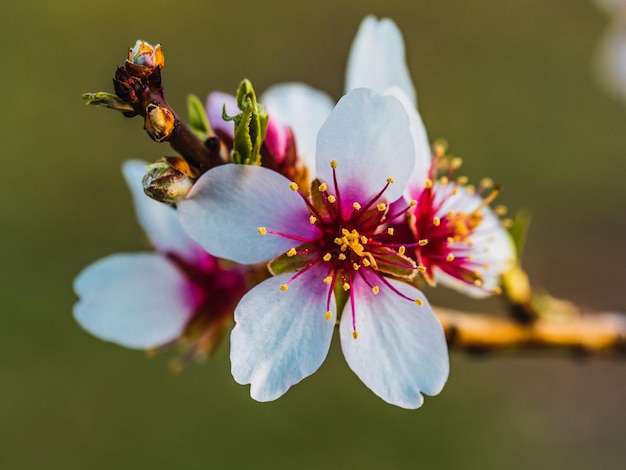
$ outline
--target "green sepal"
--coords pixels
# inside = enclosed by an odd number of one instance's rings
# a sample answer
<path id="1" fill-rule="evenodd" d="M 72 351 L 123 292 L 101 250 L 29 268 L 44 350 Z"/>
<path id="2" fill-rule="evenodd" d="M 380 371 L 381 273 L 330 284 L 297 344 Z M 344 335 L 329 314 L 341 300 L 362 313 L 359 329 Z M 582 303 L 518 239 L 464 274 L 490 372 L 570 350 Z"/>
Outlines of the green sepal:
<path id="1" fill-rule="evenodd" d="M 85 93 L 81 95 L 82 99 L 86 100 L 86 105 L 91 106 L 97 106 L 104 107 L 118 111 L 125 112 L 133 112 L 134 110 L 131 104 L 124 101 L 117 96 L 106 92 L 97 92 L 95 93 Z"/>
<path id="2" fill-rule="evenodd" d="M 329 219 L 329 214 L 327 204 L 325 201 L 325 197 L 319 189 L 321 183 L 319 179 L 315 179 L 311 184 L 311 188 L 310 193 L 311 203 L 318 213 L 325 221 Z"/>
<path id="3" fill-rule="evenodd" d="M 212 132 L 208 119 L 204 105 L 198 97 L 190 93 L 187 98 L 187 107 L 189 119 L 189 127 L 196 136 L 202 140 L 205 140 Z"/>
<path id="4" fill-rule="evenodd" d="M 257 102 L 254 90 L 250 81 L 244 78 L 239 87 L 236 96 L 236 100 L 241 113 L 235 116 L 228 116 L 226 113 L 226 107 L 223 108 L 223 119 L 227 121 L 233 120 L 235 125 L 233 148 L 231 156 L 233 163 L 242 164 L 260 165 L 261 161 L 260 150 L 265 138 L 268 122 L 268 115 L 264 108 Z"/>
<path id="5" fill-rule="evenodd" d="M 309 266 L 314 262 L 318 260 L 320 256 L 319 251 L 314 248 L 316 247 L 308 242 L 297 247 L 294 247 L 297 253 L 292 256 L 288 256 L 287 252 L 280 255 L 269 262 L 268 267 L 269 272 L 273 275 L 277 275 L 285 273 L 294 272 L 301 270 Z"/>
<path id="6" fill-rule="evenodd" d="M 417 275 L 417 267 L 415 261 L 408 257 L 400 254 L 392 249 L 390 248 L 382 247 L 377 249 L 375 258 L 377 265 L 377 270 L 382 273 L 387 274 L 395 278 L 403 280 L 410 281 Z"/>

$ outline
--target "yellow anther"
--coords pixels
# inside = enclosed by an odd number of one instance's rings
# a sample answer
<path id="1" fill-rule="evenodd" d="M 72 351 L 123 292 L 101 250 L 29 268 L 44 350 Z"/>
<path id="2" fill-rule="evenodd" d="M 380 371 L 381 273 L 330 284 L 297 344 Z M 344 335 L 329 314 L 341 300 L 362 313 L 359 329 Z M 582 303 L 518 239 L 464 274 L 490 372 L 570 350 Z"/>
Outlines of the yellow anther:
<path id="1" fill-rule="evenodd" d="M 481 180 L 480 185 L 481 187 L 485 188 L 489 188 L 493 187 L 494 183 L 492 179 L 490 178 L 485 178 Z"/>
<path id="2" fill-rule="evenodd" d="M 342 252 L 346 252 L 348 248 L 348 245 L 346 244 L 342 244 L 341 249 Z"/>
<path id="3" fill-rule="evenodd" d="M 493 294 L 496 295 L 501 295 L 502 293 L 502 289 L 498 286 L 496 286 L 492 291 Z"/>
<path id="4" fill-rule="evenodd" d="M 262 235 L 266 235 L 267 233 L 267 229 L 264 227 L 258 227 L 257 229 L 258 233 Z"/>
<path id="5" fill-rule="evenodd" d="M 481 279 L 475 279 L 474 282 L 473 282 L 476 287 L 480 287 L 484 284 L 483 283 Z"/>
<path id="6" fill-rule="evenodd" d="M 354 210 L 358 211 L 359 210 L 361 209 L 361 205 L 357 202 L 354 202 L 353 205 Z"/>
<path id="7" fill-rule="evenodd" d="M 336 160 L 332 159 L 334 160 L 331 160 L 330 165 L 332 169 L 336 169 L 338 164 Z"/>
<path id="8" fill-rule="evenodd" d="M 463 185 L 467 184 L 469 180 L 467 176 L 461 176 L 456 179 L 458 180 L 456 180 L 459 185 Z"/>
<path id="9" fill-rule="evenodd" d="M 394 235 L 394 228 L 390 227 L 387 230 L 388 235 Z"/>
<path id="10" fill-rule="evenodd" d="M 404 255 L 406 251 L 406 247 L 404 246 L 400 246 L 398 250 L 398 252 L 400 255 Z"/>
<path id="11" fill-rule="evenodd" d="M 454 211 L 450 210 L 451 211 L 448 211 L 446 215 L 447 215 L 447 217 L 451 219 L 454 218 L 455 214 Z"/>
<path id="12" fill-rule="evenodd" d="M 366 258 L 363 258 L 363 265 L 366 267 L 372 266 L 371 265 L 370 261 Z"/>
<path id="13" fill-rule="evenodd" d="M 484 263 L 483 266 L 484 269 L 489 269 L 490 267 L 489 263 Z"/>
<path id="14" fill-rule="evenodd" d="M 373 286 L 372 289 L 372 291 L 376 296 L 379 292 L 379 286 Z"/>
<path id="15" fill-rule="evenodd" d="M 298 191 L 299 187 L 295 182 L 291 182 L 289 188 L 293 191 Z"/>
<path id="16" fill-rule="evenodd" d="M 327 311 L 325 315 L 325 318 L 326 320 L 330 320 L 332 317 L 332 313 L 331 311 Z"/>
<path id="17" fill-rule="evenodd" d="M 343 286 L 344 291 L 346 291 L 350 290 L 350 284 L 346 282 L 344 282 L 342 288 Z"/>
<path id="18" fill-rule="evenodd" d="M 503 216 L 507 214 L 508 210 L 506 206 L 502 205 L 499 205 L 494 208 L 494 210 L 495 214 L 499 216 Z"/>
<path id="19" fill-rule="evenodd" d="M 327 184 L 325 183 L 321 183 L 318 188 L 320 192 L 325 192 L 327 189 Z"/>
<path id="20" fill-rule="evenodd" d="M 323 281 L 325 284 L 329 285 L 332 281 L 333 280 L 332 276 L 328 276 L 324 278 Z"/>
<path id="21" fill-rule="evenodd" d="M 438 139 L 433 145 L 433 152 L 434 152 L 436 156 L 441 157 L 444 155 L 447 150 L 448 146 L 448 142 L 443 139 Z"/>
<path id="22" fill-rule="evenodd" d="M 418 265 L 417 268 L 418 272 L 423 273 L 425 273 L 427 270 L 426 266 L 420 265 Z"/>
<path id="23" fill-rule="evenodd" d="M 281 284 L 283 285 L 279 285 L 281 286 L 279 287 L 281 291 L 287 291 L 288 289 L 288 285 L 286 284 Z"/>
<path id="24" fill-rule="evenodd" d="M 312 225 L 316 223 L 317 219 L 315 216 L 311 215 L 309 219 L 310 224 L 312 224 Z"/>
<path id="25" fill-rule="evenodd" d="M 341 232 L 344 236 L 345 237 L 349 236 L 351 233 L 348 229 L 344 228 L 340 230 L 342 231 Z M 347 241 L 348 240 L 344 238 L 341 239 L 343 240 L 345 239 L 346 243 Z"/>
<path id="26" fill-rule="evenodd" d="M 463 160 L 459 157 L 455 157 L 451 159 L 450 166 L 455 170 L 461 167 L 463 163 Z"/>
<path id="27" fill-rule="evenodd" d="M 428 244 L 428 239 L 422 239 L 418 241 L 419 246 L 424 246 Z"/>
<path id="28" fill-rule="evenodd" d="M 458 188 L 456 187 L 451 191 L 451 195 L 457 195 L 458 193 Z"/>
<path id="29" fill-rule="evenodd" d="M 367 244 L 368 240 L 369 239 L 365 236 L 361 236 L 360 240 L 362 244 Z"/>
<path id="30" fill-rule="evenodd" d="M 353 262 L 353 268 L 356 272 L 360 267 L 356 262 Z"/>
<path id="31" fill-rule="evenodd" d="M 331 195 L 329 195 L 327 199 L 329 203 L 333 204 L 337 201 L 336 200 L 335 196 Z"/>
<path id="32" fill-rule="evenodd" d="M 338 237 L 337 236 L 334 240 L 334 243 L 338 245 L 342 245 L 343 243 L 343 242 L 342 238 Z"/>
<path id="33" fill-rule="evenodd" d="M 356 339 L 354 340 L 358 339 L 359 334 L 358 333 L 356 330 L 354 331 L 353 331 L 352 335 L 353 339 Z"/>
<path id="34" fill-rule="evenodd" d="M 389 177 L 388 179 L 387 177 L 387 182 L 391 184 L 395 183 L 395 181 L 393 177 Z"/>
<path id="35" fill-rule="evenodd" d="M 467 255 L 467 259 L 470 261 L 472 261 L 474 258 L 474 254 L 470 253 Z"/>
<path id="36" fill-rule="evenodd" d="M 431 189 L 433 187 L 433 183 L 432 180 L 428 179 L 425 182 L 425 188 L 427 189 Z"/>
<path id="37" fill-rule="evenodd" d="M 447 261 L 450 262 L 454 260 L 455 258 L 453 254 L 451 253 L 449 253 L 446 258 Z"/>
<path id="38" fill-rule="evenodd" d="M 331 260 L 332 259 L 332 255 L 330 253 L 326 253 L 323 257 L 323 261 L 327 262 Z"/>
<path id="39" fill-rule="evenodd" d="M 338 258 L 341 262 L 342 261 L 346 260 L 346 255 L 344 253 L 340 253 L 338 256 Z"/>
<path id="40" fill-rule="evenodd" d="M 418 203 L 418 201 L 416 200 L 411 200 L 409 204 L 410 207 L 415 207 Z"/>
<path id="41" fill-rule="evenodd" d="M 448 244 L 451 244 L 455 242 L 455 241 L 454 237 L 447 237 L 447 240 Z"/>
<path id="42" fill-rule="evenodd" d="M 387 205 L 385 203 L 381 203 L 377 205 L 377 210 L 381 212 L 386 210 L 387 209 Z"/>
<path id="43" fill-rule="evenodd" d="M 511 219 L 506 219 L 502 221 L 502 226 L 506 228 L 510 228 L 513 224 L 513 220 Z"/>
<path id="44" fill-rule="evenodd" d="M 449 180 L 447 176 L 443 176 L 439 179 L 439 183 L 443 186 L 447 185 L 449 182 Z"/>
<path id="45" fill-rule="evenodd" d="M 424 303 L 422 299 L 418 298 L 417 299 L 416 297 L 415 302 L 418 306 L 423 306 Z"/>
<path id="46" fill-rule="evenodd" d="M 434 218 L 433 216 L 433 225 L 435 226 L 439 226 L 441 222 L 440 218 L 435 216 Z"/>
<path id="47" fill-rule="evenodd" d="M 286 252 L 286 254 L 288 257 L 292 257 L 296 255 L 297 253 L 296 249 L 292 247 L 289 251 Z"/>

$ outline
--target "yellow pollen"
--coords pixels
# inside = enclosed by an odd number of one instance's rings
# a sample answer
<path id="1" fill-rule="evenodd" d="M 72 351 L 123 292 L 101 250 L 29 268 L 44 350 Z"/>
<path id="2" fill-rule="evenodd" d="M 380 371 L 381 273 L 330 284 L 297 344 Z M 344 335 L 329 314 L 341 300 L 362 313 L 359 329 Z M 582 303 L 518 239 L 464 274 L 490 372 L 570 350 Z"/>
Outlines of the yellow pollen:
<path id="1" fill-rule="evenodd" d="M 382 203 L 381 203 L 377 205 L 377 210 L 381 212 L 386 210 L 387 206 L 386 204 Z"/>
<path id="2" fill-rule="evenodd" d="M 488 178 L 485 178 L 481 180 L 480 185 L 483 188 L 489 188 L 493 187 L 494 183 L 492 179 Z"/>
<path id="3" fill-rule="evenodd" d="M 458 180 L 456 180 L 459 185 L 463 185 L 467 184 L 469 180 L 467 176 L 461 176 L 456 179 Z"/>
<path id="4" fill-rule="evenodd" d="M 411 200 L 409 204 L 410 207 L 415 207 L 418 203 L 418 201 L 416 200 Z"/>
<path id="5" fill-rule="evenodd" d="M 387 230 L 388 235 L 394 235 L 394 228 L 390 227 Z"/>
<path id="6" fill-rule="evenodd" d="M 424 246 L 428 244 L 428 239 L 422 239 L 418 241 L 419 246 Z"/>
<path id="7" fill-rule="evenodd" d="M 312 225 L 316 223 L 317 219 L 315 216 L 311 215 L 309 219 L 310 224 L 312 224 Z"/>
<path id="8" fill-rule="evenodd" d="M 510 219 L 506 219 L 502 221 L 502 226 L 506 228 L 510 228 L 513 224 L 513 221 Z"/>
<path id="9" fill-rule="evenodd" d="M 368 240 L 368 238 L 364 236 L 361 236 L 360 240 L 362 244 L 367 244 Z"/>
<path id="10" fill-rule="evenodd" d="M 361 209 L 361 205 L 357 202 L 354 202 L 353 204 L 353 208 L 357 211 Z"/>
<path id="11" fill-rule="evenodd" d="M 508 210 L 506 206 L 502 205 L 499 205 L 494 208 L 494 212 L 499 216 L 503 216 L 507 214 Z"/>
<path id="12" fill-rule="evenodd" d="M 448 177 L 444 176 L 442 176 L 439 180 L 440 184 L 443 186 L 447 185 L 449 182 L 449 181 Z"/>
<path id="13" fill-rule="evenodd" d="M 318 188 L 320 192 L 325 192 L 327 189 L 327 184 L 325 183 L 321 183 Z"/>
<path id="14" fill-rule="evenodd" d="M 363 261 L 363 265 L 367 267 L 369 267 L 371 265 L 370 261 L 366 258 L 364 258 Z"/>
<path id="15" fill-rule="evenodd" d="M 453 218 L 455 214 L 454 211 L 448 211 L 446 215 L 447 215 L 447 217 L 451 219 L 452 218 Z"/>
<path id="16" fill-rule="evenodd" d="M 418 306 L 422 306 L 424 303 L 422 299 L 418 298 L 417 299 L 416 297 L 415 302 Z"/>
<path id="17" fill-rule="evenodd" d="M 406 251 L 406 247 L 404 246 L 400 246 L 398 250 L 398 252 L 400 255 L 404 255 Z"/>
<path id="18" fill-rule="evenodd" d="M 299 187 L 295 182 L 290 183 L 290 186 L 289 186 L 292 191 L 298 191 Z"/>
<path id="19" fill-rule="evenodd" d="M 493 294 L 497 295 L 501 295 L 502 293 L 502 289 L 498 286 L 497 286 L 492 290 Z"/>
<path id="20" fill-rule="evenodd" d="M 353 339 L 356 339 L 354 340 L 358 339 L 358 337 L 359 335 L 357 331 L 353 331 L 352 335 Z"/>
<path id="21" fill-rule="evenodd" d="M 330 320 L 332 317 L 332 313 L 331 311 L 327 311 L 325 315 L 325 318 L 326 320 Z"/>
<path id="22" fill-rule="evenodd" d="M 387 182 L 391 184 L 395 183 L 395 181 L 393 177 L 389 177 L 388 179 L 387 177 Z"/>
<path id="23" fill-rule="evenodd" d="M 456 187 L 454 188 L 453 189 L 451 193 L 451 195 L 457 195 L 458 193 L 458 188 Z"/>
<path id="24" fill-rule="evenodd" d="M 451 253 L 449 253 L 446 258 L 447 261 L 450 262 L 454 260 L 455 259 L 453 254 Z"/>
<path id="25" fill-rule="evenodd" d="M 287 291 L 288 289 L 288 285 L 286 284 L 281 284 L 283 285 L 279 285 L 281 286 L 279 287 L 281 291 Z"/>
<path id="26" fill-rule="evenodd" d="M 353 269 L 356 271 L 361 267 L 355 262 L 353 264 Z"/>
<path id="27" fill-rule="evenodd" d="M 455 170 L 461 167 L 463 163 L 463 160 L 459 157 L 455 157 L 451 160 L 450 164 L 451 168 L 455 169 Z"/>
<path id="28" fill-rule="evenodd" d="M 451 244 L 455 242 L 455 241 L 454 237 L 448 237 L 447 240 L 448 244 Z"/>
<path id="29" fill-rule="evenodd" d="M 471 253 L 470 252 L 467 256 L 467 258 L 470 262 L 471 261 L 474 259 L 474 255 Z"/>
<path id="30" fill-rule="evenodd" d="M 292 247 L 289 251 L 286 252 L 286 254 L 288 257 L 292 257 L 296 255 L 297 253 L 296 249 Z"/>
<path id="31" fill-rule="evenodd" d="M 433 187 L 433 183 L 432 180 L 428 179 L 425 182 L 425 188 L 427 189 L 431 189 Z"/>
<path id="32" fill-rule="evenodd" d="M 258 227 L 257 229 L 258 233 L 262 235 L 266 235 L 267 233 L 267 229 L 264 227 Z"/>
<path id="33" fill-rule="evenodd" d="M 426 267 L 422 265 L 418 265 L 417 268 L 418 272 L 423 273 L 424 273 L 428 270 L 427 269 Z"/>
<path id="34" fill-rule="evenodd" d="M 481 287 L 483 283 L 481 279 L 475 279 L 474 282 L 473 282 L 475 286 L 480 287 Z"/>
<path id="35" fill-rule="evenodd" d="M 439 226 L 441 222 L 439 217 L 433 217 L 433 225 L 437 227 Z"/>
<path id="36" fill-rule="evenodd" d="M 323 282 L 328 285 L 332 282 L 332 277 L 330 276 L 328 276 L 323 279 Z"/>
<path id="37" fill-rule="evenodd" d="M 344 253 L 340 253 L 338 256 L 338 258 L 341 262 L 342 261 L 346 260 L 346 255 Z"/>
<path id="38" fill-rule="evenodd" d="M 336 169 L 338 164 L 336 160 L 331 160 L 330 165 L 332 169 Z"/>
<path id="39" fill-rule="evenodd" d="M 337 201 L 336 200 L 335 196 L 331 195 L 329 195 L 327 199 L 329 203 L 333 204 Z"/>
<path id="40" fill-rule="evenodd" d="M 344 291 L 348 291 L 350 288 L 350 284 L 346 282 L 344 282 L 343 286 L 342 286 L 344 290 Z"/>
<path id="41" fill-rule="evenodd" d="M 343 242 L 342 238 L 338 237 L 337 236 L 334 240 L 334 243 L 338 245 L 342 245 L 343 243 Z"/>
<path id="42" fill-rule="evenodd" d="M 372 291 L 376 296 L 379 292 L 379 286 L 373 286 L 372 289 Z"/>
<path id="43" fill-rule="evenodd" d="M 467 193 L 472 194 L 475 192 L 475 187 L 472 185 L 468 185 L 464 187 L 466 188 Z"/>
<path id="44" fill-rule="evenodd" d="M 331 260 L 332 259 L 332 255 L 330 253 L 326 253 L 323 257 L 323 261 L 327 262 Z"/>

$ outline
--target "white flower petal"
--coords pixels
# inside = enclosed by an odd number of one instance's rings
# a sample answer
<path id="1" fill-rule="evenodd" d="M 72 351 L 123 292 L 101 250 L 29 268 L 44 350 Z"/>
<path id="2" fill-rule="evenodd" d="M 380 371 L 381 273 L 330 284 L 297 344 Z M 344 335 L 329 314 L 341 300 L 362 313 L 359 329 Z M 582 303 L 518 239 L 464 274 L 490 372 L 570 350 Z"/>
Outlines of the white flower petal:
<path id="1" fill-rule="evenodd" d="M 393 87 L 385 90 L 384 95 L 388 95 L 393 96 L 399 100 L 408 116 L 412 135 L 415 147 L 415 167 L 412 174 L 409 179 L 408 186 L 414 188 L 423 188 L 426 180 L 429 174 L 431 163 L 431 148 L 428 139 L 426 130 L 422 119 L 414 104 L 409 99 L 403 91 L 398 87 Z"/>
<path id="2" fill-rule="evenodd" d="M 382 190 L 391 176 L 396 182 L 390 185 L 384 195 L 388 202 L 392 202 L 401 197 L 415 164 L 415 146 L 411 135 L 409 119 L 401 103 L 394 96 L 383 96 L 366 89 L 355 89 L 341 99 L 318 133 L 316 165 L 318 177 L 327 182 L 332 190 L 333 173 L 330 166 L 331 160 L 336 160 L 338 164 L 336 171 L 342 202 L 346 207 L 351 207 L 353 202 L 366 203 Z"/>
<path id="3" fill-rule="evenodd" d="M 129 348 L 145 349 L 162 345 L 175 339 L 181 334 L 188 320 L 194 312 L 199 299 L 186 277 L 169 261 L 161 255 L 149 253 L 120 254 L 107 257 L 96 262 L 84 269 L 74 281 L 74 290 L 80 299 L 73 309 L 75 320 L 87 331 L 103 340 L 110 341 Z"/>
<path id="4" fill-rule="evenodd" d="M 447 380 L 449 369 L 447 346 L 442 327 L 422 293 L 413 287 L 395 280 L 388 280 L 394 288 L 411 298 L 420 298 L 423 302 L 422 306 L 401 297 L 381 282 L 379 295 L 374 295 L 370 288 L 358 277 L 352 288 L 356 299 L 356 327 L 359 338 L 353 339 L 352 315 L 349 302 L 344 310 L 340 326 L 341 345 L 346 359 L 350 367 L 363 382 L 376 394 L 389 403 L 405 408 L 417 408 L 424 402 L 421 393 L 435 395 L 439 393 Z"/>
<path id="5" fill-rule="evenodd" d="M 289 189 L 290 181 L 278 173 L 259 166 L 227 164 L 217 167 L 204 174 L 196 183 L 186 198 L 177 205 L 182 224 L 189 234 L 214 256 L 225 258 L 244 264 L 251 264 L 266 261 L 302 243 L 285 237 L 273 234 L 259 235 L 258 227 L 264 227 L 269 231 L 310 239 L 319 237 L 319 230 L 309 222 L 309 213 L 306 205 L 299 194 Z"/>
<path id="6" fill-rule="evenodd" d="M 325 359 L 330 345 L 336 317 L 333 306 L 333 316 L 328 321 L 325 317 L 328 286 L 322 282 L 324 275 L 318 268 L 313 268 L 291 283 L 287 291 L 280 290 L 279 286 L 287 282 L 292 275 L 284 274 L 270 278 L 254 288 L 243 297 L 235 311 L 236 325 L 231 334 L 231 366 L 234 379 L 241 384 L 251 384 L 250 396 L 259 401 L 269 401 L 277 399 L 291 387 L 317 370 Z"/>
<path id="7" fill-rule="evenodd" d="M 157 251 L 161 253 L 173 253 L 178 255 L 186 261 L 196 265 L 207 256 L 203 248 L 190 238 L 181 226 L 178 216 L 173 208 L 152 199 L 143 192 L 142 179 L 146 172 L 146 163 L 138 160 L 128 160 L 123 165 L 123 174 L 131 191 L 134 202 L 136 214 L 139 222 L 144 231 Z"/>
<path id="8" fill-rule="evenodd" d="M 295 136 L 298 154 L 312 173 L 315 168 L 315 154 L 317 133 L 333 108 L 335 103 L 327 94 L 302 83 L 288 83 L 271 86 L 262 96 L 260 101 L 266 108 L 268 113 L 281 124 L 291 127 Z"/>
<path id="9" fill-rule="evenodd" d="M 346 93 L 355 88 L 366 87 L 382 93 L 387 89 L 394 86 L 400 87 L 415 107 L 416 101 L 416 94 L 405 59 L 405 53 L 403 39 L 401 33 L 393 21 L 387 18 L 378 20 L 373 16 L 368 16 L 362 22 L 353 42 L 348 61 L 345 89 Z"/>
<path id="10" fill-rule="evenodd" d="M 215 131 L 219 131 L 232 138 L 234 135 L 234 121 L 225 121 L 223 118 L 223 110 L 226 105 L 226 114 L 229 116 L 234 116 L 240 114 L 240 111 L 237 105 L 235 96 L 221 92 L 213 92 L 208 95 L 206 106 L 207 116 L 211 128 Z"/>

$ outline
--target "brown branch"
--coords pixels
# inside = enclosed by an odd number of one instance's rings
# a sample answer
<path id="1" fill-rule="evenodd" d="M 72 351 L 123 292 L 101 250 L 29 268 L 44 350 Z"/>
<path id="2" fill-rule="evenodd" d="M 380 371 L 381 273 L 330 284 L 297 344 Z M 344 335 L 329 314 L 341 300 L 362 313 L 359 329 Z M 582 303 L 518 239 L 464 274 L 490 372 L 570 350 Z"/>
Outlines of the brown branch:
<path id="1" fill-rule="evenodd" d="M 552 318 L 540 318 L 529 324 L 522 324 L 511 318 L 494 317 L 490 315 L 464 312 L 449 309 L 435 308 L 435 312 L 443 326 L 450 349 L 455 349 L 470 352 L 494 352 L 540 350 L 547 351 L 565 351 L 594 354 L 626 354 L 626 315 L 614 313 L 580 313 Z"/>

